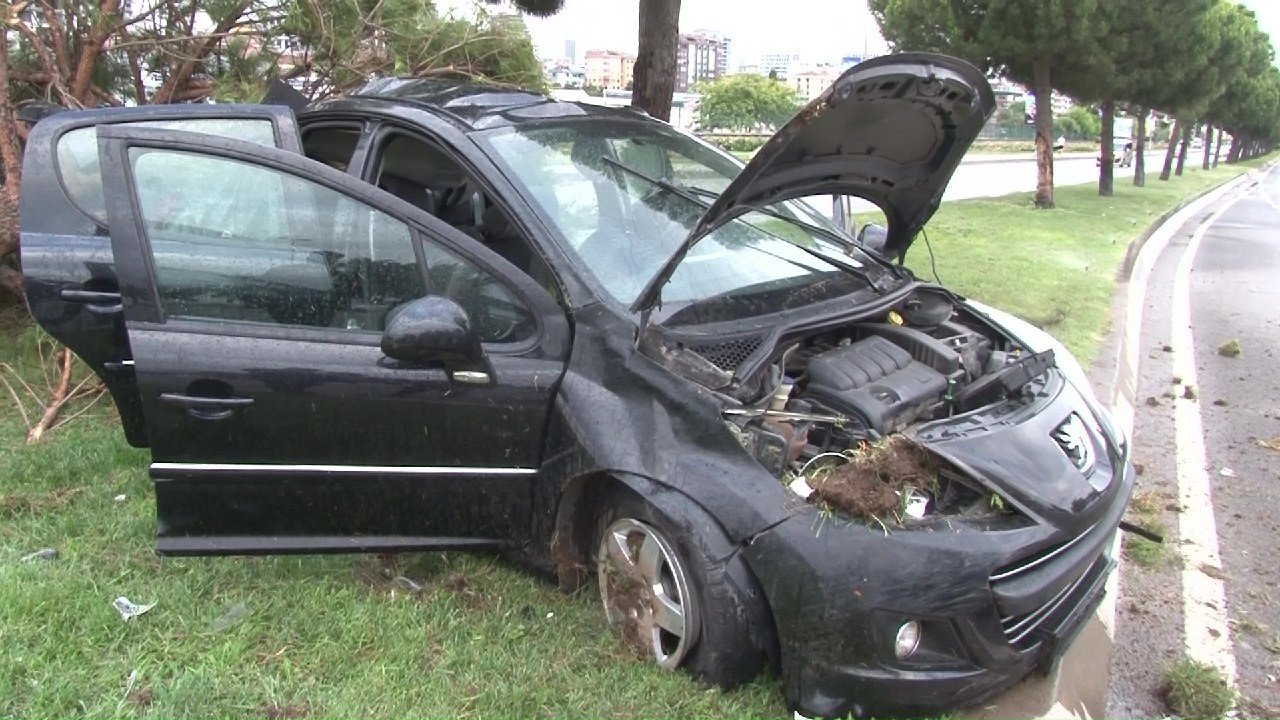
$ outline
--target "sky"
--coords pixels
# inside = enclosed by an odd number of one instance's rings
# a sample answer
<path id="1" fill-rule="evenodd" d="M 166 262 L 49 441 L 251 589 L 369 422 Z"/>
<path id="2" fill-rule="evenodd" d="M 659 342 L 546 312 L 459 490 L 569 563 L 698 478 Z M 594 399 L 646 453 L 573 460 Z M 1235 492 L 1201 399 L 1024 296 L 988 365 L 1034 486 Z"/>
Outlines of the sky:
<path id="1" fill-rule="evenodd" d="M 799 52 L 806 61 L 838 62 L 845 54 L 861 54 L 865 46 L 873 54 L 884 51 L 886 46 L 863 0 L 712 0 L 682 0 L 681 31 L 708 29 L 721 32 L 733 40 L 730 70 L 734 72 L 739 64 L 757 62 L 760 53 L 770 51 Z M 526 17 L 526 23 L 541 55 L 551 57 L 563 56 L 565 40 L 575 40 L 579 63 L 584 51 L 590 49 L 608 49 L 635 52 L 637 34 L 638 0 L 566 0 L 564 10 L 549 19 Z M 1280 0 L 1237 0 L 1256 12 L 1261 29 L 1271 35 L 1273 47 L 1280 38 Z"/>
<path id="2" fill-rule="evenodd" d="M 806 60 L 838 63 L 845 54 L 862 54 L 865 44 L 872 52 L 883 52 L 885 45 L 864 0 L 788 0 L 784 4 L 773 0 L 682 0 L 680 28 L 683 32 L 705 29 L 717 31 L 732 39 L 730 71 L 736 70 L 740 63 L 756 63 L 761 52 L 799 52 Z M 526 17 L 526 24 L 540 53 L 545 56 L 560 57 L 566 40 L 575 40 L 579 63 L 584 51 L 591 49 L 608 49 L 635 52 L 638 18 L 638 0 L 566 0 L 564 10 L 550 18 Z"/>

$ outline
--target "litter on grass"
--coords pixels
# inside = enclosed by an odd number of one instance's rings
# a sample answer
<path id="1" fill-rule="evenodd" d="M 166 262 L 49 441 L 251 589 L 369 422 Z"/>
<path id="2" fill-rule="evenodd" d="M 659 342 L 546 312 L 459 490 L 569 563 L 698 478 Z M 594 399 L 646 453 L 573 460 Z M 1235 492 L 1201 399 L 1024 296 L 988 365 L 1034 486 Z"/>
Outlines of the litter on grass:
<path id="1" fill-rule="evenodd" d="M 113 602 L 113 606 L 119 613 L 124 621 L 128 621 L 132 619 L 148 612 L 155 607 L 156 603 L 140 605 L 135 603 L 124 596 L 119 596 Z"/>

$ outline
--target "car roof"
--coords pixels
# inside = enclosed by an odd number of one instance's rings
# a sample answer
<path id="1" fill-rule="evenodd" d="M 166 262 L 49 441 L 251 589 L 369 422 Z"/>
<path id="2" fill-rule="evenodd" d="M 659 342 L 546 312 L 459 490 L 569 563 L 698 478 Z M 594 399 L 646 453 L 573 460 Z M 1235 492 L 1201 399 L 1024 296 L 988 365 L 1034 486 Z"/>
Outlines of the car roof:
<path id="1" fill-rule="evenodd" d="M 513 126 L 543 121 L 579 118 L 601 118 L 632 119 L 649 117 L 642 110 L 601 106 L 587 103 L 559 101 L 537 92 L 512 86 L 490 85 L 461 80 L 437 78 L 380 78 L 372 81 L 349 95 L 313 107 L 318 108 L 349 104 L 352 100 L 372 100 L 426 109 L 451 121 L 465 130 L 473 130 Z"/>

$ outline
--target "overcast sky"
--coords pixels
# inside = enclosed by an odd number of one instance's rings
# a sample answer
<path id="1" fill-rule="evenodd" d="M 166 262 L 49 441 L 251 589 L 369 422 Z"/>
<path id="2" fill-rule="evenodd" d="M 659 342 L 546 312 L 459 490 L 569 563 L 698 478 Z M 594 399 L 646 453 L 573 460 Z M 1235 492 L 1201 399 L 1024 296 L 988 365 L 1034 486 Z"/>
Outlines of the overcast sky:
<path id="1" fill-rule="evenodd" d="M 863 0 L 682 0 L 681 31 L 708 29 L 721 32 L 733 41 L 731 72 L 741 62 L 756 62 L 760 53 L 768 51 L 799 52 L 816 60 L 836 62 L 845 54 L 862 54 L 865 42 L 873 50 L 884 50 L 884 44 Z M 545 19 L 526 17 L 526 23 L 541 53 L 556 56 L 563 54 L 565 40 L 575 40 L 579 62 L 585 49 L 611 49 L 635 52 L 638 18 L 638 0 L 566 0 L 564 9 L 555 16 Z"/>
<path id="2" fill-rule="evenodd" d="M 681 30 L 709 29 L 720 31 L 733 40 L 731 72 L 740 64 L 756 62 L 760 53 L 768 51 L 800 52 L 807 60 L 837 62 L 846 54 L 861 54 L 865 46 L 874 52 L 883 51 L 885 45 L 863 0 L 682 0 Z M 584 51 L 590 49 L 611 49 L 635 52 L 637 34 L 638 0 L 566 0 L 564 9 L 554 17 L 545 19 L 528 17 L 526 23 L 541 54 L 554 57 L 563 55 L 565 40 L 575 40 L 579 62 Z M 1276 0 L 1239 0 L 1257 13 L 1260 26 L 1275 40 L 1280 37 L 1280 3 Z"/>

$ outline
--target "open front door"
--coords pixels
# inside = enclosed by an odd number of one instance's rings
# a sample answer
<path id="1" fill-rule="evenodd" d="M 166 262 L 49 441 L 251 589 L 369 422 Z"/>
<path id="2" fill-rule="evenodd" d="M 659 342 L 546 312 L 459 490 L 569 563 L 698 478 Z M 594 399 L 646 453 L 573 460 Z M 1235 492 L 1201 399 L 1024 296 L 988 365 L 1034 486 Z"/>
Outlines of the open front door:
<path id="1" fill-rule="evenodd" d="M 99 168 L 98 129 L 105 126 L 167 128 L 234 138 L 301 153 L 301 143 L 293 113 L 288 107 L 245 105 L 173 105 L 66 112 L 47 117 L 32 128 L 25 151 L 20 203 L 21 261 L 29 309 L 41 326 L 89 365 L 106 384 L 119 411 L 127 441 L 138 448 L 149 444 L 134 371 L 133 358 L 125 331 L 122 300 L 110 239 L 103 178 Z"/>
<path id="2" fill-rule="evenodd" d="M 169 554 L 384 551 L 423 548 L 497 546 L 523 542 L 529 537 L 532 497 L 541 457 L 543 428 L 568 352 L 568 322 L 558 304 L 525 274 L 475 241 L 423 211 L 365 182 L 301 155 L 193 133 L 117 127 L 100 130 L 101 164 L 126 326 L 152 455 L 158 514 L 157 550 Z M 454 372 L 446 364 L 394 360 L 381 353 L 382 332 L 396 312 L 426 296 L 443 296 L 461 306 L 482 346 L 486 372 Z"/>

